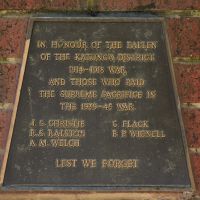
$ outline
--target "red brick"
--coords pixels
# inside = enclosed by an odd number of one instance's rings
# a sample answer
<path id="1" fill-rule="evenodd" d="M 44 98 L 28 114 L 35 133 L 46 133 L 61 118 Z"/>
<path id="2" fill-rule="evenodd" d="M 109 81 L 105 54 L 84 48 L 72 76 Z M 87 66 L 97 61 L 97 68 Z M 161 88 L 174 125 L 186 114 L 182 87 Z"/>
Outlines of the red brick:
<path id="1" fill-rule="evenodd" d="M 168 31 L 169 38 L 173 56 L 183 56 L 187 57 L 192 56 L 199 56 L 200 54 L 200 22 L 199 18 L 183 18 L 179 19 L 175 18 L 167 19 Z"/>
<path id="2" fill-rule="evenodd" d="M 175 10 L 182 9 L 198 9 L 200 8 L 200 4 L 199 0 L 144 0 L 109 0 L 91 0 L 93 1 L 88 1 L 88 2 L 92 2 L 95 8 L 100 11 L 111 11 L 116 10 L 120 11 L 131 10 L 135 10 L 156 9 L 177 9 Z M 18 9 L 37 10 L 42 9 L 47 10 L 45 9 L 52 10 L 83 10 L 87 9 L 87 5 L 87 1 L 79 0 L 59 0 L 55 1 L 49 0 L 25 0 L 27 1 L 21 0 L 4 0 L 0 5 L 0 9 Z"/>
<path id="3" fill-rule="evenodd" d="M 200 193 L 200 155 L 194 154 L 190 156 L 191 160 L 193 174 L 196 187 L 197 192 Z"/>
<path id="4" fill-rule="evenodd" d="M 157 8 L 156 7 L 155 1 L 149 0 L 145 0 L 141 1 L 137 0 L 136 1 L 128 0 L 120 1 L 122 0 L 100 0 L 98 5 L 98 9 L 101 11 L 110 11 L 114 10 L 118 11 L 133 10 L 141 10 L 153 8 Z"/>
<path id="5" fill-rule="evenodd" d="M 187 138 L 188 146 L 192 148 L 200 148 L 200 110 L 190 109 L 183 109 L 182 112 L 183 119 L 186 133 Z"/>
<path id="6" fill-rule="evenodd" d="M 25 1 L 21 0 L 11 0 L 7 1 L 3 1 L 3 4 L 0 8 L 5 9 L 17 9 L 36 10 L 80 10 L 83 3 L 81 3 L 81 0 L 58 0 L 54 1 L 50 0 L 42 0 L 44 1 L 38 0 L 29 0 Z"/>
<path id="7" fill-rule="evenodd" d="M 176 64 L 175 66 L 174 64 L 176 79 L 178 89 L 178 93 L 181 101 L 183 103 L 193 103 L 200 102 L 200 65 L 186 65 Z"/>
<path id="8" fill-rule="evenodd" d="M 163 9 L 175 9 L 179 10 L 180 9 L 199 9 L 200 7 L 200 1 L 198 0 L 155 0 L 156 4 L 156 8 Z"/>
<path id="9" fill-rule="evenodd" d="M 18 77 L 20 69 L 20 66 L 18 65 L 14 65 L 0 64 L 0 103 L 4 102 L 7 103 L 14 103 L 16 89 L 17 85 Z"/>
<path id="10" fill-rule="evenodd" d="M 25 19 L 2 19 L 1 17 L 0 22 L 0 57 L 21 57 L 23 51 L 25 39 L 27 24 L 27 20 Z"/>
<path id="11" fill-rule="evenodd" d="M 199 9 L 200 7 L 200 2 L 197 0 L 164 0 L 166 1 L 160 0 L 122 0 L 99 0 L 99 5 L 98 3 L 97 8 L 101 11 L 110 11 L 114 10 L 125 11 L 130 10 L 128 11 L 134 10 L 138 10 L 142 11 L 144 10 L 159 9 L 163 10 L 170 9 L 177 9 L 175 10 L 184 9 Z"/>
<path id="12" fill-rule="evenodd" d="M 10 123 L 12 111 L 5 112 L 1 111 L 0 112 L 0 167 L 1 169 L 1 165 L 3 157 L 5 151 L 6 141 L 7 143 L 7 138 L 9 130 Z"/>
<path id="13" fill-rule="evenodd" d="M 0 149 L 4 149 L 5 148 L 8 132 L 9 130 L 10 122 L 12 111 L 0 111 Z"/>

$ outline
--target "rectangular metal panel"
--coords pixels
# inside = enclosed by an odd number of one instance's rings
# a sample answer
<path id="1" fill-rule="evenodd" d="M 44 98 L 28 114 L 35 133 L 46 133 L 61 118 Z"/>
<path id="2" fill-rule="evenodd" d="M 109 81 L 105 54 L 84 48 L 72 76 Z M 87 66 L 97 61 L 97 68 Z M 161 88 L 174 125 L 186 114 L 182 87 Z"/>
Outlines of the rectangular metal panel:
<path id="1" fill-rule="evenodd" d="M 171 61 L 162 18 L 67 18 L 65 19 L 36 19 L 32 21 L 30 43 L 28 51 L 22 68 L 14 112 L 11 125 L 10 140 L 6 150 L 10 147 L 9 154 L 5 159 L 3 171 L 5 174 L 3 183 L 4 187 L 26 188 L 53 189 L 79 190 L 106 190 L 113 191 L 145 189 L 164 190 L 189 190 L 191 185 L 189 165 L 184 133 L 176 92 Z"/>

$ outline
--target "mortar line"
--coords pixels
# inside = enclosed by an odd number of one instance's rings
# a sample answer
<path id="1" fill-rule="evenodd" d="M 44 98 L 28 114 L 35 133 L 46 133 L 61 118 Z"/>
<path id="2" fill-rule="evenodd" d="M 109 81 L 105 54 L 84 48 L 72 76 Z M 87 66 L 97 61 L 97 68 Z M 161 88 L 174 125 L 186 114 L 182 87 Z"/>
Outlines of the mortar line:
<path id="1" fill-rule="evenodd" d="M 0 103 L 0 111 L 6 111 L 13 110 L 13 108 L 14 104 L 12 103 Z"/>
<path id="2" fill-rule="evenodd" d="M 200 109 L 200 103 L 181 103 L 181 108 L 192 109 Z"/>
<path id="3" fill-rule="evenodd" d="M 8 57 L 4 58 L 0 58 L 0 64 L 21 64 L 22 58 L 16 57 Z"/>
<path id="4" fill-rule="evenodd" d="M 53 9 L 46 9 L 42 11 L 38 9 L 38 10 L 15 9 L 11 10 L 5 9 L 0 10 L 0 17 L 12 18 L 19 17 L 29 17 L 35 15 L 49 15 L 47 16 L 58 14 L 62 14 L 66 15 L 68 13 L 85 12 L 89 11 L 106 13 L 111 12 L 124 12 L 128 10 L 128 12 L 136 12 L 140 13 L 145 12 L 150 14 L 154 14 L 166 17 L 168 18 L 173 17 L 173 18 L 180 17 L 195 17 L 199 18 L 200 16 L 200 9 L 191 9 L 185 10 L 183 9 L 179 10 L 173 9 L 175 10 L 165 9 L 141 9 L 137 8 L 133 9 L 124 9 L 102 10 L 98 10 L 98 4 L 92 7 L 90 3 L 86 7 L 82 8 L 66 9 L 59 10 L 59 9 L 56 10 L 52 8 Z"/>
<path id="5" fill-rule="evenodd" d="M 200 56 L 196 56 L 190 57 L 192 56 L 188 57 L 184 56 L 180 56 L 178 57 L 173 57 L 173 63 L 178 64 L 178 63 L 183 64 L 200 64 Z"/>
<path id="6" fill-rule="evenodd" d="M 189 148 L 190 153 L 200 154 L 200 147 L 195 147 L 197 148 L 191 147 L 193 148 Z"/>

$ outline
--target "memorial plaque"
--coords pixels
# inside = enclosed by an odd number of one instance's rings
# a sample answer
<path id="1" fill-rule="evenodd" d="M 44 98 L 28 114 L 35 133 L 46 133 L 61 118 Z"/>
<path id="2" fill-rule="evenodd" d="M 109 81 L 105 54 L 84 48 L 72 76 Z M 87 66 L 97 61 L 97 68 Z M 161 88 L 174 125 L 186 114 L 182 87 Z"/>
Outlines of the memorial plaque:
<path id="1" fill-rule="evenodd" d="M 41 189 L 88 190 L 105 190 L 110 191 L 133 190 L 190 190 L 192 185 L 190 167 L 182 122 L 169 51 L 163 19 L 157 18 L 86 18 L 44 19 L 34 19 L 30 24 L 30 32 L 27 40 L 14 109 L 7 148 L 7 155 L 4 161 L 3 172 L 4 176 L 3 186 L 7 188 L 26 189 L 37 188 Z"/>

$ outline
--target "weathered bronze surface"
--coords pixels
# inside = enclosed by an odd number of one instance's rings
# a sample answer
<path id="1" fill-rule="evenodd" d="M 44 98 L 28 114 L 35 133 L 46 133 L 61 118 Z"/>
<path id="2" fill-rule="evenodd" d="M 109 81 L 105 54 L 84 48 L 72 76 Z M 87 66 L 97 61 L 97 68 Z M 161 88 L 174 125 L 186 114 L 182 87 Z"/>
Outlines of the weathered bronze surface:
<path id="1" fill-rule="evenodd" d="M 187 152 L 185 148 L 184 133 L 180 116 L 180 112 L 177 106 L 178 99 L 174 90 L 172 68 L 162 19 L 146 18 L 116 18 L 110 19 L 102 18 L 92 19 L 88 18 L 82 19 L 69 18 L 71 19 L 33 20 L 29 48 L 24 74 L 22 69 L 23 80 L 19 100 L 16 100 L 17 110 L 13 117 L 14 125 L 12 132 L 12 138 L 3 183 L 4 187 L 27 188 L 32 188 L 36 187 L 54 189 L 91 190 L 108 190 L 161 189 L 191 189 L 191 184 L 187 159 Z"/>

